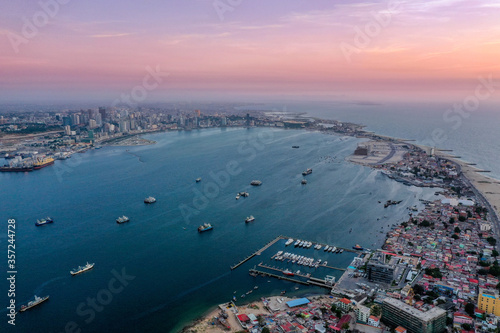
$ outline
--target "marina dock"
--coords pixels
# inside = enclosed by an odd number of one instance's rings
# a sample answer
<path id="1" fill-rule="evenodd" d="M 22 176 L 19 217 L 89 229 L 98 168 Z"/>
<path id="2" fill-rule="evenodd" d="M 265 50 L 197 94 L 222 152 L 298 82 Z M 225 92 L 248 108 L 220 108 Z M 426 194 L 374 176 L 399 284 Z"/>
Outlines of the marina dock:
<path id="1" fill-rule="evenodd" d="M 329 283 L 325 279 L 321 279 L 303 275 L 294 274 L 301 277 L 308 278 L 308 280 L 306 281 L 295 279 L 288 276 L 275 274 L 273 273 L 261 271 L 254 268 L 249 270 L 249 274 L 255 276 L 259 275 L 264 276 L 273 277 L 278 279 L 309 286 L 312 285 L 329 289 L 332 289 L 334 285 L 333 281 Z M 264 268 L 268 268 L 270 267 L 264 266 L 259 266 Z M 280 271 L 278 268 L 274 270 Z"/>
<path id="2" fill-rule="evenodd" d="M 282 239 L 289 239 L 293 237 L 281 235 L 274 239 L 269 242 L 261 248 L 256 251 L 247 257 L 235 264 L 229 267 L 232 271 L 237 268 L 254 257 L 262 254 L 266 250 L 277 242 Z M 360 251 L 355 250 L 347 248 L 339 247 L 337 245 L 336 249 L 341 249 L 347 252 L 354 253 L 360 253 Z M 318 242 L 314 242 L 310 242 L 315 245 L 318 244 L 323 247 L 328 246 L 332 246 L 330 245 Z M 326 267 L 332 269 L 345 271 L 347 269 L 328 266 L 321 266 Z M 291 248 L 294 248 L 294 245 L 290 245 Z M 309 241 L 304 239 L 300 239 L 303 241 Z M 298 238 L 292 238 L 296 240 Z"/>

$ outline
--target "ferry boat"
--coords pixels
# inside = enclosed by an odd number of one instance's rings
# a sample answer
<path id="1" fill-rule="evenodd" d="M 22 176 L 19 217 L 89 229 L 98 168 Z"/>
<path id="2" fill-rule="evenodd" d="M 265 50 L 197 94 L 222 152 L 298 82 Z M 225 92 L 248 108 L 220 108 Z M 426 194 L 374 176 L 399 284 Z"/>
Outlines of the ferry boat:
<path id="1" fill-rule="evenodd" d="M 262 182 L 260 180 L 254 180 L 249 184 L 254 186 L 258 186 L 262 185 Z"/>
<path id="2" fill-rule="evenodd" d="M 87 264 L 83 266 L 77 266 L 79 267 L 75 269 L 70 271 L 70 273 L 72 276 L 80 274 L 86 271 L 90 270 L 94 267 L 94 263 L 91 264 L 87 262 Z"/>
<path id="3" fill-rule="evenodd" d="M 199 226 L 198 228 L 198 232 L 203 232 L 208 231 L 213 229 L 213 226 L 209 223 L 204 223 L 204 224 Z"/>
<path id="4" fill-rule="evenodd" d="M 45 157 L 47 158 L 41 158 L 43 159 L 37 158 L 36 160 L 33 164 L 33 169 L 36 170 L 43 168 L 50 165 L 54 164 L 54 159 L 50 157 Z"/>
<path id="5" fill-rule="evenodd" d="M 359 244 L 357 244 L 351 248 L 355 249 L 353 250 L 363 250 L 363 246 L 362 248 Z"/>
<path id="6" fill-rule="evenodd" d="M 128 217 L 124 215 L 125 216 L 122 216 L 116 219 L 116 222 L 119 224 L 121 224 L 129 221 L 129 218 Z"/>
<path id="7" fill-rule="evenodd" d="M 312 169 L 311 168 L 307 168 L 309 169 L 306 169 L 306 171 L 302 172 L 302 175 L 308 175 L 312 173 Z"/>
<path id="8" fill-rule="evenodd" d="M 41 297 L 39 297 L 35 295 L 34 298 L 34 300 L 29 302 L 25 305 L 23 305 L 21 306 L 19 311 L 22 312 L 23 312 L 38 305 L 43 302 L 49 299 L 49 296 Z"/>
<path id="9" fill-rule="evenodd" d="M 155 203 L 156 201 L 156 199 L 154 197 L 150 196 L 144 199 L 144 203 L 149 204 Z"/>
<path id="10" fill-rule="evenodd" d="M 290 240 L 289 238 L 285 244 L 285 246 L 291 245 L 293 243 L 294 239 L 290 238 Z"/>
<path id="11" fill-rule="evenodd" d="M 40 219 L 42 220 L 38 220 L 35 222 L 35 226 L 41 226 L 46 224 L 53 223 L 53 219 L 49 217 L 45 218 Z"/>
<path id="12" fill-rule="evenodd" d="M 202 178 L 200 177 L 196 179 L 197 184 L 199 182 L 201 182 Z"/>
<path id="13" fill-rule="evenodd" d="M 255 219 L 252 214 L 251 216 L 250 214 L 250 217 L 248 217 L 245 219 L 245 223 L 253 222 Z"/>

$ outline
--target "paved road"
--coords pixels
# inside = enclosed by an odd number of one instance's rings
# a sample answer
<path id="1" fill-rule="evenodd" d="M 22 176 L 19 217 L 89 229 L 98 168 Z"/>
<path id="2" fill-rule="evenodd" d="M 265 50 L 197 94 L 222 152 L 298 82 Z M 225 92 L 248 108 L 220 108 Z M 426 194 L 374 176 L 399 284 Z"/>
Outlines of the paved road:
<path id="1" fill-rule="evenodd" d="M 388 160 L 390 159 L 395 155 L 396 151 L 396 150 L 393 144 L 391 143 L 389 143 L 389 145 L 391 149 L 390 153 L 385 157 L 383 159 L 376 163 L 374 164 L 380 164 L 384 163 Z"/>

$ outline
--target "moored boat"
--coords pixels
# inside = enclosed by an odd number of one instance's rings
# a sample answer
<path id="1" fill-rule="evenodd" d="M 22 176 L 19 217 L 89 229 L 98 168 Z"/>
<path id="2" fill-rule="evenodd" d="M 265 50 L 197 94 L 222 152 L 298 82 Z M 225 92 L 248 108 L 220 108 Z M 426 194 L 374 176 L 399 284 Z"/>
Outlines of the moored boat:
<path id="1" fill-rule="evenodd" d="M 294 273 L 288 270 L 288 269 L 284 271 L 283 270 L 283 274 L 289 276 L 294 276 Z"/>
<path id="2" fill-rule="evenodd" d="M 351 248 L 355 249 L 353 250 L 363 250 L 363 247 L 358 244 L 357 244 Z"/>
<path id="3" fill-rule="evenodd" d="M 156 199 L 154 197 L 150 196 L 144 199 L 144 203 L 149 204 L 155 203 L 156 201 Z"/>
<path id="4" fill-rule="evenodd" d="M 245 223 L 253 222 L 255 219 L 253 216 L 254 215 L 251 215 L 245 219 Z"/>
<path id="5" fill-rule="evenodd" d="M 213 226 L 209 223 L 204 223 L 204 224 L 199 226 L 198 228 L 198 232 L 203 232 L 208 231 L 213 229 Z"/>
<path id="6" fill-rule="evenodd" d="M 293 243 L 294 239 L 290 238 L 290 240 L 289 238 L 285 244 L 285 246 L 287 246 Z"/>
<path id="7" fill-rule="evenodd" d="M 53 219 L 49 217 L 45 218 L 43 218 L 39 220 L 38 219 L 35 223 L 36 226 L 41 226 L 46 224 L 53 223 Z"/>
<path id="8" fill-rule="evenodd" d="M 312 169 L 311 168 L 307 168 L 309 169 L 306 169 L 306 171 L 302 172 L 302 175 L 308 175 L 312 173 Z"/>
<path id="9" fill-rule="evenodd" d="M 128 217 L 124 215 L 125 216 L 122 216 L 116 219 L 116 222 L 119 224 L 121 224 L 129 221 L 129 218 Z"/>

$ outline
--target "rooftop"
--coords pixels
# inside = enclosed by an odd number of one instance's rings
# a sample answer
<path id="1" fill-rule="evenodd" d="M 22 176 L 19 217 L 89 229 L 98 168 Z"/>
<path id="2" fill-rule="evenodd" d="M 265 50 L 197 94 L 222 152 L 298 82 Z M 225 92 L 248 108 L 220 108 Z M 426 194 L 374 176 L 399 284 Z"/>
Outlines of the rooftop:
<path id="1" fill-rule="evenodd" d="M 442 314 L 446 314 L 446 311 L 438 307 L 435 307 L 425 312 L 420 311 L 413 307 L 401 301 L 391 298 L 385 298 L 383 302 L 394 306 L 419 319 L 427 322 Z"/>

